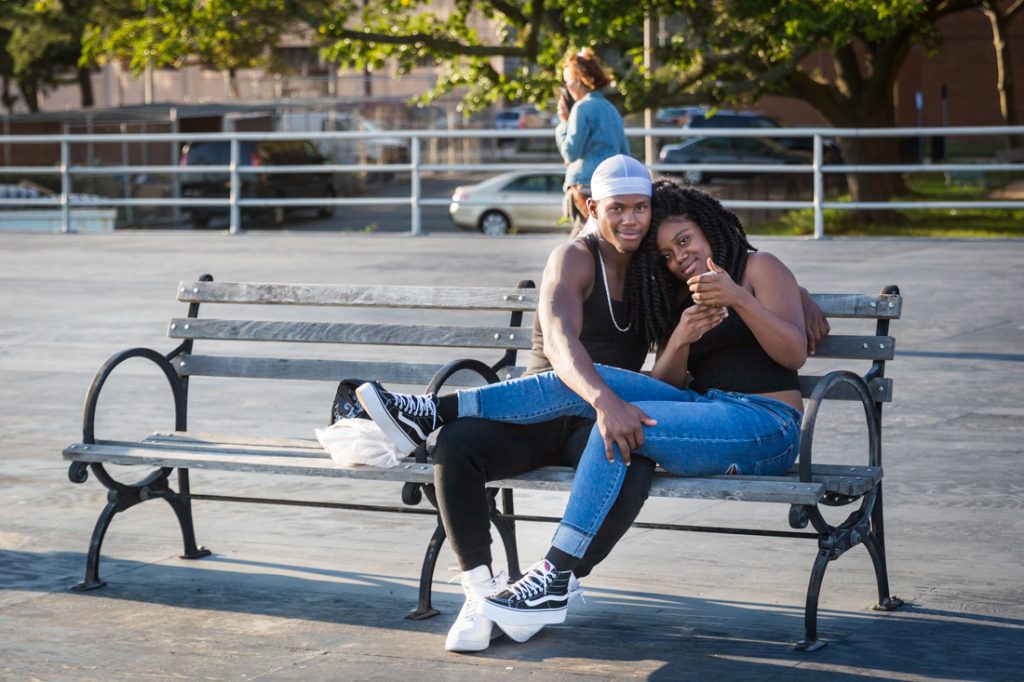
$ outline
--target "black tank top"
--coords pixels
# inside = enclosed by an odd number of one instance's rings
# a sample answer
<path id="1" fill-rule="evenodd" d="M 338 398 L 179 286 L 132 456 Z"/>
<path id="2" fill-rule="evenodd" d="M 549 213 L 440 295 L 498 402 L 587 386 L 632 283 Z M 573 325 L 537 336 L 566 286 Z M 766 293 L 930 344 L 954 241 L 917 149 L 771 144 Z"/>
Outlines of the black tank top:
<path id="1" fill-rule="evenodd" d="M 594 363 L 640 372 L 648 353 L 647 348 L 635 323 L 625 332 L 618 331 L 609 313 L 609 297 L 606 293 L 598 252 L 597 235 L 590 234 L 583 238 L 594 259 L 595 278 L 591 293 L 584 302 L 580 341 L 589 354 Z M 534 316 L 532 350 L 526 374 L 533 374 L 553 369 L 544 352 L 544 340 L 538 317 Z M 612 300 L 611 304 L 616 320 L 621 327 L 629 319 L 624 301 Z"/>
<path id="2" fill-rule="evenodd" d="M 728 317 L 720 324 L 706 333 L 699 341 L 690 345 L 687 367 L 695 380 L 689 387 L 702 394 L 712 388 L 726 391 L 749 393 L 765 393 L 799 388 L 798 372 L 781 366 L 766 353 L 740 315 L 730 308 Z"/>

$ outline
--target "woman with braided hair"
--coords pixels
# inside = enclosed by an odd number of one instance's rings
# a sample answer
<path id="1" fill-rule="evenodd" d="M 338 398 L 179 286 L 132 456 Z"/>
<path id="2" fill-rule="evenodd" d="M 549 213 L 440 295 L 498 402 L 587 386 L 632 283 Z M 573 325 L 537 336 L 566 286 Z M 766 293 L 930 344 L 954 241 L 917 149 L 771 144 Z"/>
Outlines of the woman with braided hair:
<path id="1" fill-rule="evenodd" d="M 800 289 L 790 271 L 775 256 L 753 249 L 738 219 L 709 194 L 665 180 L 654 182 L 651 198 L 651 227 L 630 262 L 631 324 L 638 326 L 657 355 L 651 377 L 601 365 L 597 370 L 613 394 L 586 401 L 549 372 L 438 398 L 386 394 L 386 401 L 402 413 L 398 420 L 429 419 L 436 423 L 467 416 L 526 424 L 569 415 L 598 417 L 577 470 L 569 502 L 548 554 L 519 581 L 484 601 L 484 615 L 501 625 L 538 625 L 565 621 L 571 572 L 615 502 L 633 452 L 654 460 L 672 474 L 696 476 L 721 474 L 780 475 L 789 468 L 798 454 L 802 405 L 797 372 L 808 356 Z M 616 418 L 607 404 L 619 400 L 630 403 L 641 426 L 625 434 L 601 421 Z M 621 433 L 615 440 L 602 437 L 606 433 Z"/>

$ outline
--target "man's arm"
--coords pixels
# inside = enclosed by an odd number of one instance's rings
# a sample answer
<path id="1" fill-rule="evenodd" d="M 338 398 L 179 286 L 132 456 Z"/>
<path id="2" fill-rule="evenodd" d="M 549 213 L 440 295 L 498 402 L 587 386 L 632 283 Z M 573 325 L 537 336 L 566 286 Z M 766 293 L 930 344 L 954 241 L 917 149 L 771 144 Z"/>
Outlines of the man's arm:
<path id="1" fill-rule="evenodd" d="M 579 338 L 582 328 L 584 298 L 593 286 L 595 274 L 593 259 L 583 242 L 575 241 L 560 245 L 550 256 L 544 272 L 537 311 L 544 340 L 544 351 L 554 371 L 566 385 L 595 408 L 598 427 L 604 439 L 608 458 L 614 460 L 613 444 L 618 444 L 624 462 L 628 464 L 630 452 L 643 444 L 642 424 L 654 425 L 638 408 L 619 399 L 598 374 L 591 357 Z"/>
<path id="2" fill-rule="evenodd" d="M 800 298 L 805 321 L 808 355 L 813 355 L 818 343 L 830 333 L 830 326 L 825 316 L 805 288 L 799 287 Z"/>

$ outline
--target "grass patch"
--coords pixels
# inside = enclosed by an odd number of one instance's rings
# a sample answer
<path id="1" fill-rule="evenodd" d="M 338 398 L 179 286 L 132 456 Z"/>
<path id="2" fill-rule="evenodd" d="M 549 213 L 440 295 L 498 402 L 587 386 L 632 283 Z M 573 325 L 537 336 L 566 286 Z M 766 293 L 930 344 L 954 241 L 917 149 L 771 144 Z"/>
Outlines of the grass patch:
<path id="1" fill-rule="evenodd" d="M 857 211 L 829 209 L 824 210 L 825 234 L 831 236 L 896 236 L 962 238 L 1024 238 L 1024 209 L 974 209 L 969 207 L 956 209 L 893 209 L 893 220 L 867 223 Z M 967 174 L 948 184 L 942 173 L 913 173 L 906 178 L 907 194 L 893 199 L 900 201 L 953 201 L 986 199 L 992 191 L 1023 175 L 1018 173 L 991 173 L 986 176 Z M 786 212 L 776 220 L 746 227 L 752 235 L 809 236 L 813 234 L 814 215 L 811 209 Z M 849 194 L 833 200 L 851 201 Z"/>

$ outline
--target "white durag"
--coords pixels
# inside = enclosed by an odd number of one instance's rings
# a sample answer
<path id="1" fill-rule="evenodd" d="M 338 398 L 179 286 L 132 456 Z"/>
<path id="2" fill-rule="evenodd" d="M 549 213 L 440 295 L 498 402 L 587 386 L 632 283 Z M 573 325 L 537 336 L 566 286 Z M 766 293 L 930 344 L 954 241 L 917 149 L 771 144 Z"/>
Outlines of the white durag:
<path id="1" fill-rule="evenodd" d="M 590 186 L 592 199 L 596 201 L 612 196 L 637 194 L 651 196 L 652 188 L 651 176 L 644 164 L 630 156 L 620 154 L 610 157 L 599 164 L 592 175 Z M 598 227 L 596 219 L 591 215 L 586 222 L 581 234 L 597 231 Z"/>

